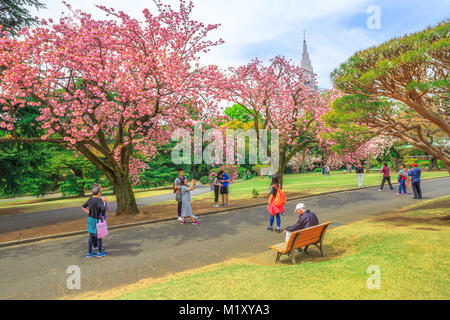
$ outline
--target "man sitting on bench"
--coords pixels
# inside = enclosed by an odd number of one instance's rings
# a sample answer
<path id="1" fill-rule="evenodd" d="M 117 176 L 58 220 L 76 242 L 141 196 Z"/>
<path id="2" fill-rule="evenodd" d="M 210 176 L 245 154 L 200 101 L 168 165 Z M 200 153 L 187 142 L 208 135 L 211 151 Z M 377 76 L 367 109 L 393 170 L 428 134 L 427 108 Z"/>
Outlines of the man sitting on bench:
<path id="1" fill-rule="evenodd" d="M 319 225 L 319 221 L 316 215 L 308 209 L 306 209 L 304 204 L 303 203 L 299 203 L 296 207 L 295 211 L 299 216 L 297 223 L 292 226 L 290 226 L 286 227 L 284 231 L 282 231 L 286 233 L 286 241 L 288 241 L 291 234 L 293 232 L 312 227 Z"/>

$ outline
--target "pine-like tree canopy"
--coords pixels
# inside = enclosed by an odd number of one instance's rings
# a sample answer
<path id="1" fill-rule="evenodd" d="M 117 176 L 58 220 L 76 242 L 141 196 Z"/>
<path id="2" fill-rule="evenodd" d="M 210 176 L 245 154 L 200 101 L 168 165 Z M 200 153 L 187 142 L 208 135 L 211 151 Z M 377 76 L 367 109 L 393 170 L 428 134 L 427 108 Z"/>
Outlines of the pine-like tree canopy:
<path id="1" fill-rule="evenodd" d="M 31 6 L 37 9 L 41 9 L 46 8 L 44 4 L 38 0 L 0 0 L 0 24 L 3 30 L 10 28 L 9 33 L 12 35 L 16 35 L 19 30 L 24 27 L 29 27 L 35 25 L 37 22 L 35 18 L 31 14 L 29 10 Z"/>

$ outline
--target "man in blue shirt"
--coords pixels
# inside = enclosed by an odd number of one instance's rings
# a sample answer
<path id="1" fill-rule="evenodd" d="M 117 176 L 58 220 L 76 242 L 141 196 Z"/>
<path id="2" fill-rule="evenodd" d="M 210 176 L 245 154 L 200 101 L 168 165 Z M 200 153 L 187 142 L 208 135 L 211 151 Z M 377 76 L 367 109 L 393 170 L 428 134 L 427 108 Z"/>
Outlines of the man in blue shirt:
<path id="1" fill-rule="evenodd" d="M 222 195 L 222 207 L 229 207 L 228 203 L 229 197 L 229 185 L 230 179 L 229 175 L 222 170 L 219 173 L 219 178 L 221 182 L 220 194 Z"/>
<path id="2" fill-rule="evenodd" d="M 422 199 L 422 193 L 420 184 L 421 182 L 421 171 L 418 167 L 418 166 L 417 162 L 412 165 L 414 170 L 408 171 L 408 175 L 411 176 L 411 183 L 413 190 L 414 194 L 414 198 L 412 199 Z"/>

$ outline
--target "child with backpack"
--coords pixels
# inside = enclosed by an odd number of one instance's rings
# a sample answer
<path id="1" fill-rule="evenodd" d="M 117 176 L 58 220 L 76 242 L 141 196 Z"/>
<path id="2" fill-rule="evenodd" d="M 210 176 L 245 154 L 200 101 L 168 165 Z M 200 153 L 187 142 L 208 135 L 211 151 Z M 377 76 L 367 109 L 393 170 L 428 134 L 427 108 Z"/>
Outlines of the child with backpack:
<path id="1" fill-rule="evenodd" d="M 286 202 L 285 195 L 281 188 L 279 181 L 278 175 L 273 175 L 272 180 L 271 187 L 269 193 L 270 194 L 268 204 L 268 209 L 270 216 L 270 226 L 266 229 L 273 232 L 273 227 L 274 219 L 277 218 L 277 227 L 276 232 L 281 233 L 281 228 L 280 230 L 281 222 L 281 214 L 284 213 L 284 206 Z"/>

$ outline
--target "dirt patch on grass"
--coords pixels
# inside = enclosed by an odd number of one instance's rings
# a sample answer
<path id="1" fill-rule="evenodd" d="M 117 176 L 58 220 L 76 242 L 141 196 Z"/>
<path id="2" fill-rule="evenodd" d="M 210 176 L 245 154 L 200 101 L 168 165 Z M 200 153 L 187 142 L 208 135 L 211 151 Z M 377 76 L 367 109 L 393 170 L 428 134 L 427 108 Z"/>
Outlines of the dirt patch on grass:
<path id="1" fill-rule="evenodd" d="M 27 229 L 1 234 L 0 235 L 0 243 L 40 237 L 87 230 L 87 219 L 82 219 L 64 222 L 51 225 Z M 160 205 L 154 205 L 140 208 L 140 214 L 135 216 L 116 216 L 115 213 L 108 213 L 108 226 L 114 226 L 132 223 L 136 223 L 169 218 L 177 219 L 177 204 L 174 200 L 174 204 Z M 224 208 L 213 208 L 213 202 L 205 200 L 197 200 L 192 202 L 193 211 L 195 215 L 200 215 L 207 212 L 215 212 L 219 213 L 228 210 Z M 267 199 L 261 198 L 252 199 L 230 200 L 228 209 L 251 205 L 266 204 Z M 290 193 L 286 195 L 290 198 L 304 196 L 307 194 L 297 193 Z"/>
<path id="2" fill-rule="evenodd" d="M 18 214 L 24 213 L 23 212 L 23 208 L 4 208 L 0 209 L 0 217 L 13 215 Z"/>

